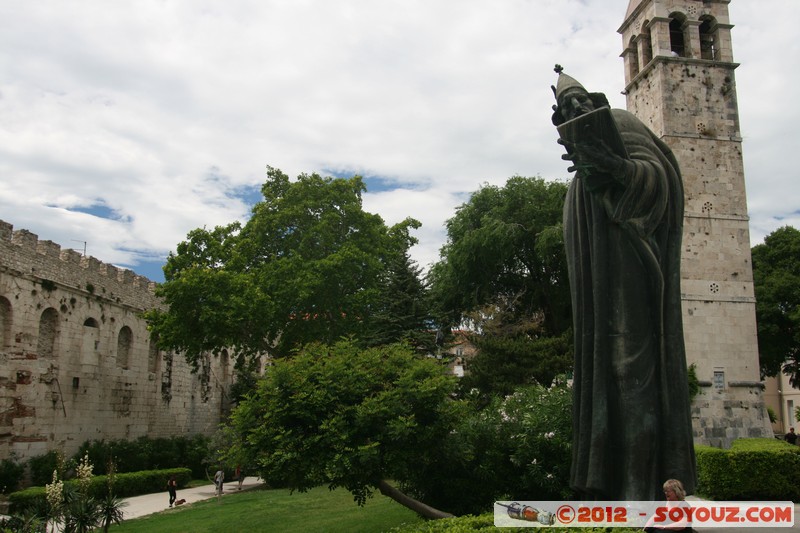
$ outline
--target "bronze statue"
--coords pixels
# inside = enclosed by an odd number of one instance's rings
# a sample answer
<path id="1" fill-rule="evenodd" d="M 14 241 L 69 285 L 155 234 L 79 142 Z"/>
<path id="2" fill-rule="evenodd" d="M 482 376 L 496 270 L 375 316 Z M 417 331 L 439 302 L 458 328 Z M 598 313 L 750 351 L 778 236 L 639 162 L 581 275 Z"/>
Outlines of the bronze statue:
<path id="1" fill-rule="evenodd" d="M 663 499 L 662 484 L 667 479 L 680 479 L 691 495 L 696 479 L 680 296 L 680 261 L 683 215 L 683 186 L 678 164 L 670 149 L 631 113 L 611 108 L 603 93 L 591 93 L 557 66 L 558 79 L 553 119 L 567 153 L 561 157 L 574 163 L 568 170 L 577 172 L 570 185 L 564 208 L 564 232 L 572 300 L 575 350 L 571 487 L 582 497 L 598 500 L 634 500 L 651 501 Z"/>

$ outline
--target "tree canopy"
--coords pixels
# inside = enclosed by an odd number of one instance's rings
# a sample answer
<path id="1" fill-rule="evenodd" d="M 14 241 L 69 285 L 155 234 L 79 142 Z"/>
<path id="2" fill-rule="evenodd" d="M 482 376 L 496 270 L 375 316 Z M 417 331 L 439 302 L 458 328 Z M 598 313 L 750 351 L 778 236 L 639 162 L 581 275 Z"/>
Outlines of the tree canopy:
<path id="1" fill-rule="evenodd" d="M 433 266 L 432 275 L 436 297 L 446 315 L 457 323 L 466 314 L 490 303 L 507 314 L 507 319 L 537 317 L 547 334 L 559 334 L 571 326 L 570 300 L 562 233 L 562 212 L 567 186 L 559 182 L 547 182 L 543 179 L 516 176 L 509 179 L 504 187 L 485 185 L 472 195 L 468 202 L 459 207 L 455 215 L 446 222 L 448 239 L 440 254 L 441 260 Z"/>
<path id="2" fill-rule="evenodd" d="M 571 306 L 562 228 L 562 212 L 567 185 L 559 182 L 547 182 L 543 179 L 514 176 L 502 187 L 483 185 L 447 222 L 448 239 L 431 271 L 432 289 L 441 320 L 453 323 L 468 321 L 477 332 L 471 339 L 480 350 L 463 382 L 465 388 L 476 387 L 487 393 L 508 394 L 515 386 L 536 381 L 548 385 L 555 375 L 567 371 L 571 362 Z"/>
<path id="3" fill-rule="evenodd" d="M 167 310 L 154 310 L 147 314 L 152 331 L 162 348 L 184 352 L 188 360 L 195 363 L 203 352 L 231 348 L 240 353 L 268 353 L 274 356 L 286 356 L 295 348 L 307 342 L 332 342 L 344 336 L 361 334 L 368 328 L 372 309 L 380 295 L 388 266 L 400 260 L 415 241 L 409 232 L 420 224 L 411 218 L 389 228 L 379 216 L 362 210 L 362 197 L 365 187 L 361 178 L 340 179 L 303 174 L 293 181 L 279 170 L 270 167 L 262 189 L 263 199 L 253 207 L 251 218 L 243 225 L 237 222 L 209 229 L 194 229 L 169 257 L 165 267 L 165 281 L 156 291 L 166 302 Z"/>
<path id="4" fill-rule="evenodd" d="M 432 305 L 429 292 L 422 269 L 414 263 L 407 251 L 388 260 L 380 284 L 380 292 L 372 307 L 369 326 L 365 332 L 363 340 L 365 345 L 372 346 L 405 342 L 422 354 L 434 353 L 436 337 L 430 309 Z"/>
<path id="5" fill-rule="evenodd" d="M 763 375 L 773 376 L 782 370 L 788 375 L 793 386 L 800 385 L 800 260 L 800 230 L 787 226 L 774 231 L 765 238 L 764 243 L 752 247 L 752 258 L 756 303 L 758 339 L 761 371 Z"/>
<path id="6" fill-rule="evenodd" d="M 408 479 L 417 464 L 430 461 L 426 456 L 438 453 L 439 445 L 455 424 L 457 404 L 449 399 L 455 385 L 455 376 L 444 374 L 440 365 L 433 360 L 417 355 L 407 345 L 399 344 L 360 349 L 351 341 L 342 341 L 330 346 L 318 344 L 308 345 L 292 358 L 277 361 L 261 382 L 257 390 L 233 411 L 231 422 L 237 433 L 247 464 L 256 465 L 260 476 L 272 484 L 302 491 L 324 484 L 348 489 L 361 505 L 375 488 L 396 499 L 404 499 L 386 480 L 402 481 Z M 432 517 L 442 517 L 416 501 L 411 507 Z"/>

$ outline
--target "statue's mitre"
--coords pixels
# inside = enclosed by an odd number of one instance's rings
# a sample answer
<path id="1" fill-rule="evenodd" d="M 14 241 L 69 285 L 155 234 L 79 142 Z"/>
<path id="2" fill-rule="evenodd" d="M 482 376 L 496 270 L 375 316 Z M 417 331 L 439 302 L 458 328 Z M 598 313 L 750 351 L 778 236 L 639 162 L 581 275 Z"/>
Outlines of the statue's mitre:
<path id="1" fill-rule="evenodd" d="M 569 89 L 578 88 L 586 91 L 586 89 L 576 80 L 563 72 L 563 66 L 556 64 L 554 70 L 558 75 L 557 85 L 555 87 L 551 86 L 557 101 L 561 95 Z"/>

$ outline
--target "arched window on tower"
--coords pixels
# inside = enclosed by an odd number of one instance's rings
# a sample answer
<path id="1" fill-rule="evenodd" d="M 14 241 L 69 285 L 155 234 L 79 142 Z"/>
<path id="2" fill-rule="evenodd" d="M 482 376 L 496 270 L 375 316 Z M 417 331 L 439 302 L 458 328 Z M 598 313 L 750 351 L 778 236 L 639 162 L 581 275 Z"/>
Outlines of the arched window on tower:
<path id="1" fill-rule="evenodd" d="M 56 356 L 55 346 L 58 333 L 59 315 L 57 311 L 53 308 L 49 308 L 44 310 L 40 318 L 37 346 L 37 352 L 39 357 L 48 358 Z"/>
<path id="2" fill-rule="evenodd" d="M 118 337 L 117 350 L 117 366 L 126 369 L 130 368 L 129 367 L 130 352 L 132 344 L 132 330 L 127 326 L 123 326 L 120 330 Z"/>
<path id="3" fill-rule="evenodd" d="M 99 346 L 100 340 L 99 333 L 99 323 L 94 317 L 89 317 L 84 320 L 81 343 L 81 363 L 86 364 L 95 365 L 99 364 Z"/>
<path id="4" fill-rule="evenodd" d="M 702 16 L 699 30 L 701 53 L 701 59 L 714 60 L 718 60 L 718 51 L 716 25 L 716 21 L 713 17 L 707 16 Z"/>
<path id="5" fill-rule="evenodd" d="M 630 79 L 633 79 L 640 71 L 638 54 L 636 38 L 632 36 L 629 43 L 628 51 L 629 63 L 629 73 Z"/>
<path id="6" fill-rule="evenodd" d="M 640 67 L 643 68 L 651 61 L 653 56 L 652 47 L 651 31 L 649 21 L 645 21 L 642 25 L 642 32 L 640 37 L 641 57 Z"/>
<path id="7" fill-rule="evenodd" d="M 680 13 L 674 13 L 670 15 L 669 31 L 670 39 L 670 50 L 674 56 L 685 57 L 687 56 L 686 41 L 684 32 L 685 28 L 686 16 Z"/>

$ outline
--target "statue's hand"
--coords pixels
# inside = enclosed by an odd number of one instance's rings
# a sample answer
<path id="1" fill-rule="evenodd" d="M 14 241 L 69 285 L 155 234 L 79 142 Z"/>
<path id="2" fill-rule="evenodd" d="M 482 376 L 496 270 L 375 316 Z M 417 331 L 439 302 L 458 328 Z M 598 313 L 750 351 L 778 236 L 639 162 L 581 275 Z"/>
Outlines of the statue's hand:
<path id="1" fill-rule="evenodd" d="M 564 160 L 570 161 L 575 164 L 568 167 L 568 172 L 576 172 L 576 177 L 583 178 L 590 176 L 595 170 L 595 168 L 589 161 L 585 160 L 580 149 L 581 143 L 574 143 L 567 141 L 560 137 L 556 142 L 566 148 L 567 152 L 560 157 Z"/>
<path id="2" fill-rule="evenodd" d="M 567 152 L 561 156 L 562 160 L 566 160 L 575 163 L 575 164 L 568 167 L 568 172 L 574 172 L 580 170 L 576 160 L 578 156 L 575 152 L 574 148 L 574 144 L 567 141 L 561 138 L 560 137 L 557 141 L 560 145 L 564 146 Z M 578 171 L 578 176 L 582 176 L 582 173 Z"/>
<path id="3" fill-rule="evenodd" d="M 571 160 L 575 161 L 578 167 L 586 167 L 592 171 L 611 175 L 616 176 L 621 172 L 625 162 L 623 158 L 614 153 L 608 145 L 600 139 L 593 139 L 589 141 L 573 143 L 572 146 L 575 157 Z"/>

